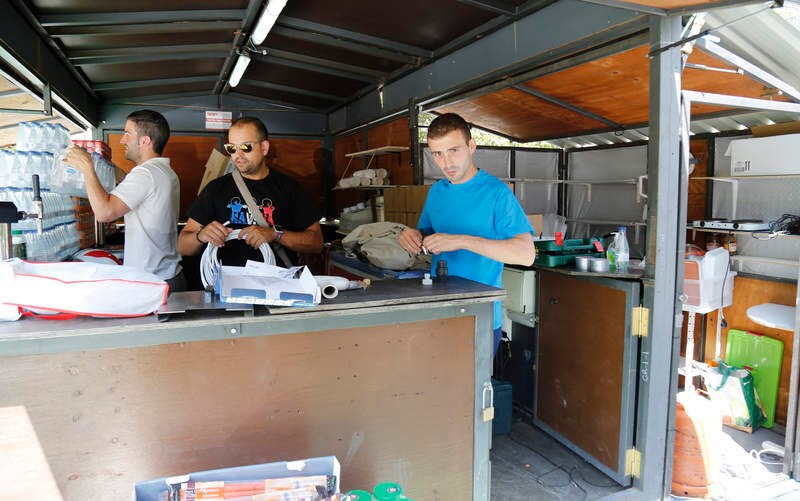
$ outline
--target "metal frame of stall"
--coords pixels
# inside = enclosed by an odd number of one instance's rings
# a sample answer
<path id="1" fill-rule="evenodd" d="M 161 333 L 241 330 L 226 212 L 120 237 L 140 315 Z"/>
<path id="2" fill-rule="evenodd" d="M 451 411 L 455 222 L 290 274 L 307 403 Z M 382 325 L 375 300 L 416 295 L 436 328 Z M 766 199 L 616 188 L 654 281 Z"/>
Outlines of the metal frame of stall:
<path id="1" fill-rule="evenodd" d="M 639 396 L 635 434 L 640 468 L 632 487 L 613 495 L 612 499 L 652 499 L 669 497 L 674 426 L 674 407 L 664 403 L 674 401 L 680 340 L 681 313 L 677 298 L 680 293 L 685 233 L 683 229 L 686 198 L 680 175 L 680 49 L 673 43 L 681 39 L 681 12 L 667 12 L 657 8 L 645 16 L 629 10 L 613 9 L 592 3 L 620 6 L 620 2 L 563 0 L 548 7 L 546 15 L 537 12 L 468 45 L 448 56 L 384 86 L 385 103 L 377 98 L 377 89 L 330 113 L 325 124 L 314 132 L 326 134 L 323 144 L 332 149 L 332 135 L 351 130 L 358 124 L 374 123 L 377 117 L 397 116 L 408 112 L 410 130 L 416 132 L 416 117 L 420 109 L 456 96 L 460 99 L 495 86 L 499 88 L 590 59 L 642 42 L 645 38 L 641 31 L 648 28 L 651 48 L 666 48 L 652 54 L 650 65 L 650 146 L 648 150 L 648 213 L 647 276 L 644 285 L 644 303 L 649 312 L 650 333 L 640 341 Z M 40 66 L 46 79 L 63 81 L 71 100 L 92 118 L 96 115 L 87 92 L 65 71 L 63 62 L 52 61 Z M 15 30 L 13 35 L 23 41 L 35 34 L 25 31 L 25 22 L 3 15 L 1 27 Z M 115 102 L 102 111 L 103 118 L 122 116 L 124 105 Z M 415 182 L 421 175 L 419 145 L 412 141 L 412 159 L 416 159 Z M 307 121 L 283 112 L 288 128 Z M 536 68 L 509 79 L 497 81 L 499 75 L 517 74 L 527 68 Z M 537 33 L 536 37 L 515 39 L 511 33 Z M 570 19 L 570 28 L 565 30 L 560 20 Z M 21 55 L 32 57 L 35 46 Z M 537 54 L 526 58 L 516 54 Z M 517 42 L 516 51 L 507 50 Z M 727 1 L 720 4 L 746 3 Z M 583 15 L 574 16 L 579 8 Z"/>

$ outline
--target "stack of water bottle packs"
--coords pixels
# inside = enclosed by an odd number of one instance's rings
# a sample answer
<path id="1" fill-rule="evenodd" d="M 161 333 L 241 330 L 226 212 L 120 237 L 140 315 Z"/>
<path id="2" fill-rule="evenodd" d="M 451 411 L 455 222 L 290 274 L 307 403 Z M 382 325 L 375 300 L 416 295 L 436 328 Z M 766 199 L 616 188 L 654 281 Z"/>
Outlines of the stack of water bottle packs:
<path id="1" fill-rule="evenodd" d="M 72 144 L 68 130 L 60 124 L 33 122 L 20 122 L 18 130 L 16 150 L 0 149 L 0 200 L 13 202 L 20 211 L 35 212 L 32 197 L 32 175 L 39 176 L 44 211 L 43 234 L 37 234 L 34 220 L 27 220 L 12 224 L 15 237 L 24 239 L 27 259 L 33 261 L 57 261 L 67 258 L 79 249 L 79 239 L 71 196 L 87 197 L 82 173 L 62 162 L 67 148 Z M 104 188 L 110 192 L 115 184 L 115 166 L 99 152 L 106 154 L 107 145 L 105 149 L 87 148 L 92 154 L 95 169 Z"/>

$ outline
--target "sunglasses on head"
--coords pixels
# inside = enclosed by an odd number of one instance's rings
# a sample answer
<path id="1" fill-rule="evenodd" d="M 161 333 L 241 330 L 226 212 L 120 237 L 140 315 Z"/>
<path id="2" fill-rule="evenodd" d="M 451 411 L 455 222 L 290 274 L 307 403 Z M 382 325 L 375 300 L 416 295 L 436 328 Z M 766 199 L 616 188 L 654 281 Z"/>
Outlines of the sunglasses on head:
<path id="1" fill-rule="evenodd" d="M 228 143 L 224 144 L 224 148 L 227 153 L 231 155 L 235 154 L 237 150 L 241 150 L 244 154 L 253 151 L 256 142 L 245 142 L 238 145 L 232 143 Z"/>

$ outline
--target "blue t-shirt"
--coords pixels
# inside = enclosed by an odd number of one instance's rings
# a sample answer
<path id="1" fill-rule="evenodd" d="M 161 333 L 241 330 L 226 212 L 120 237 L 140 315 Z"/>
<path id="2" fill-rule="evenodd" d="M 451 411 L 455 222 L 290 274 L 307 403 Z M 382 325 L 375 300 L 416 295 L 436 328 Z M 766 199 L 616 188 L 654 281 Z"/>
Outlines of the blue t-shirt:
<path id="1" fill-rule="evenodd" d="M 431 187 L 418 224 L 418 229 L 425 235 L 436 233 L 470 235 L 496 240 L 505 240 L 526 232 L 534 235 L 532 227 L 513 192 L 497 178 L 480 169 L 475 177 L 463 184 L 453 184 L 445 179 L 440 180 Z M 503 263 L 466 250 L 460 250 L 432 256 L 432 276 L 436 272 L 438 260 L 447 260 L 448 274 L 465 278 L 495 287 L 501 287 Z M 500 328 L 502 322 L 501 302 L 494 303 L 494 329 Z"/>

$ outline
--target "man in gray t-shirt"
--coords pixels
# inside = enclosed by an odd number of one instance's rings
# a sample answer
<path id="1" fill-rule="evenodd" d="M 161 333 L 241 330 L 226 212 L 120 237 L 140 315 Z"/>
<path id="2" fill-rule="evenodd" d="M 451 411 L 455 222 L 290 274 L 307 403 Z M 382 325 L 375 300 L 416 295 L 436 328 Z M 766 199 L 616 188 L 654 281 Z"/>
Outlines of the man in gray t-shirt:
<path id="1" fill-rule="evenodd" d="M 179 263 L 180 259 L 177 250 L 177 220 L 179 208 L 179 180 L 170 166 L 169 159 L 161 156 L 170 134 L 166 120 L 160 113 L 149 110 L 141 110 L 130 114 L 127 118 L 121 143 L 126 148 L 125 157 L 137 164 L 111 193 L 105 191 L 96 174 L 91 157 L 85 150 L 75 147 L 69 148 L 64 162 L 80 170 L 84 176 L 89 201 L 97 221 L 104 222 L 114 221 L 123 215 L 125 222 L 125 241 L 124 264 L 148 271 L 167 281 L 171 291 L 185 290 L 185 280 Z"/>

